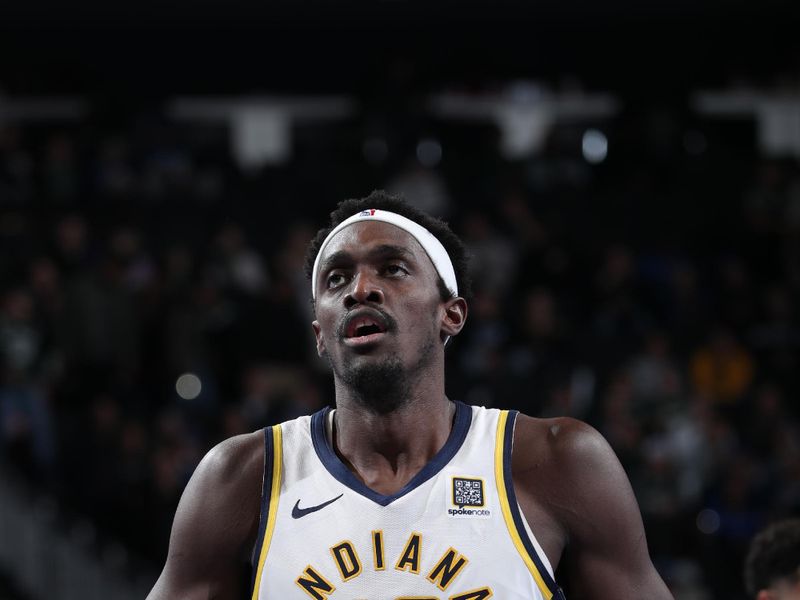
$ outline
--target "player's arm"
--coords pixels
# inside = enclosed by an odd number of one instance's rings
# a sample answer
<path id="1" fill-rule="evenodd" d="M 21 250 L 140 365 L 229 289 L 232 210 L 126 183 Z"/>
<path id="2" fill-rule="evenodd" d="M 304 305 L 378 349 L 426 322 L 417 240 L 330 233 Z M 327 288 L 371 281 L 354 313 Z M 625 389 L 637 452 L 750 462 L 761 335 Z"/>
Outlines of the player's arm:
<path id="1" fill-rule="evenodd" d="M 147 600 L 233 600 L 243 598 L 242 582 L 245 563 L 248 559 L 257 534 L 264 460 L 264 438 L 263 431 L 234 437 L 223 442 L 211 450 L 198 465 L 182 496 L 174 519 L 166 564 Z"/>
<path id="2" fill-rule="evenodd" d="M 515 486 L 522 485 L 529 498 L 534 486 L 547 486 L 547 493 L 538 495 L 540 503 L 562 530 L 568 548 L 571 599 L 609 600 L 623 598 L 627 600 L 672 600 L 672 595 L 655 569 L 650 558 L 639 508 L 628 479 L 614 452 L 606 441 L 594 428 L 577 420 L 565 418 L 546 421 L 545 429 L 533 419 L 520 415 L 517 426 L 520 430 L 515 438 L 514 460 Z M 539 450 L 539 456 L 525 456 L 532 450 Z M 539 436 L 539 444 L 531 444 L 532 436 Z M 517 452 L 516 441 L 521 441 L 522 452 Z"/>

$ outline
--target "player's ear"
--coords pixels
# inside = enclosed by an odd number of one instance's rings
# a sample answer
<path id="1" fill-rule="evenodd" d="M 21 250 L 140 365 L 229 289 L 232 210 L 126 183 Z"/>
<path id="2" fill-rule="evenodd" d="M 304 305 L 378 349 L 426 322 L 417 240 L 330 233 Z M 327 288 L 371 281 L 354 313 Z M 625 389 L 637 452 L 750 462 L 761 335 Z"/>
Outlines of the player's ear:
<path id="1" fill-rule="evenodd" d="M 314 320 L 312 323 L 312 328 L 315 335 L 317 351 L 319 356 L 322 357 L 325 355 L 326 351 L 323 337 L 320 326 L 318 321 Z"/>
<path id="2" fill-rule="evenodd" d="M 444 306 L 444 313 L 442 323 L 442 333 L 448 336 L 453 336 L 458 334 L 465 324 L 468 310 L 466 301 L 460 297 L 456 297 L 447 301 Z"/>

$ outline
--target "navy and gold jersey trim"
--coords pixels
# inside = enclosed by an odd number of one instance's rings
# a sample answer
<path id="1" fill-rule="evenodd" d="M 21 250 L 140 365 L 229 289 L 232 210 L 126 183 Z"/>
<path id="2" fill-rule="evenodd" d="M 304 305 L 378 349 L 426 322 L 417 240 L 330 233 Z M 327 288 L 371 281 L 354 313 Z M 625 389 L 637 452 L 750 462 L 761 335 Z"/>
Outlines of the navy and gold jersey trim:
<path id="1" fill-rule="evenodd" d="M 439 473 L 460 449 L 467 435 L 472 421 L 472 408 L 460 402 L 455 402 L 456 410 L 453 426 L 447 441 L 431 461 L 400 490 L 394 494 L 388 496 L 375 492 L 358 479 L 341 461 L 329 444 L 325 434 L 325 423 L 330 407 L 325 408 L 311 416 L 311 434 L 314 448 L 321 462 L 334 478 L 354 491 L 382 506 L 387 506 L 395 500 L 407 494 Z"/>
<path id="2" fill-rule="evenodd" d="M 253 573 L 251 593 L 252 600 L 257 600 L 264 567 L 276 521 L 281 482 L 282 460 L 282 433 L 280 425 L 264 428 L 265 440 L 265 455 L 264 476 L 262 486 L 262 497 L 258 539 L 254 548 L 253 559 Z"/>
<path id="3" fill-rule="evenodd" d="M 266 427 L 263 429 L 264 437 L 264 471 L 262 481 L 262 485 L 260 514 L 257 539 L 253 547 L 251 555 L 251 565 L 252 569 L 251 590 L 255 584 L 257 572 L 259 555 L 263 542 L 268 516 L 269 503 L 272 480 L 273 464 L 273 436 L 271 427 Z"/>
<path id="4" fill-rule="evenodd" d="M 543 596 L 547 600 L 564 598 L 563 594 L 544 565 L 531 540 L 526 531 L 514 490 L 512 476 L 511 465 L 514 425 L 519 411 L 501 411 L 498 422 L 495 453 L 495 473 L 503 516 L 514 544 L 524 561 Z"/>

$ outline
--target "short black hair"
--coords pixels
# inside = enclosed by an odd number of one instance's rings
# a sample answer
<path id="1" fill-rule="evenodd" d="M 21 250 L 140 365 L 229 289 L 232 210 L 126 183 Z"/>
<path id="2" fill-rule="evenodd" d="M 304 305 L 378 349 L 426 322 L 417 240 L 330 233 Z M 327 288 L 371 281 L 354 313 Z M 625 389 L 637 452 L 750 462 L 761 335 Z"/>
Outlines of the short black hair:
<path id="1" fill-rule="evenodd" d="M 382 190 L 375 190 L 364 198 L 344 200 L 338 204 L 336 209 L 330 214 L 330 223 L 328 227 L 320 229 L 310 243 L 306 254 L 304 270 L 308 279 L 312 278 L 313 266 L 322 244 L 330 232 L 338 225 L 353 215 L 368 209 L 376 209 L 390 211 L 401 215 L 423 226 L 440 241 L 447 252 L 453 264 L 459 296 L 467 299 L 471 298 L 471 280 L 469 274 L 469 257 L 465 246 L 459 237 L 455 235 L 446 222 L 421 211 L 408 203 L 400 196 L 390 194 Z M 442 301 L 454 297 L 440 276 L 437 281 Z"/>
<path id="2" fill-rule="evenodd" d="M 800 519 L 794 518 L 780 521 L 771 525 L 762 531 L 752 540 L 745 562 L 745 581 L 747 592 L 751 597 L 755 597 L 760 590 L 768 589 L 780 580 L 797 581 L 800 576 Z"/>

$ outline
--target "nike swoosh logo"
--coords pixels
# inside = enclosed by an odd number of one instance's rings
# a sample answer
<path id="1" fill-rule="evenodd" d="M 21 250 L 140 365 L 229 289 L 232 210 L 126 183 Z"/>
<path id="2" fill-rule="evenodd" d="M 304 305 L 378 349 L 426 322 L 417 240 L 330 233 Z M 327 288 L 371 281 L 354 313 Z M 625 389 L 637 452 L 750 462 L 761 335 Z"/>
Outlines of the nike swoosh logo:
<path id="1" fill-rule="evenodd" d="M 336 501 L 342 497 L 343 493 L 332 499 L 317 505 L 306 508 L 299 508 L 300 499 L 298 499 L 292 510 L 291 516 L 295 519 L 299 519 L 309 514 L 322 509 Z"/>

